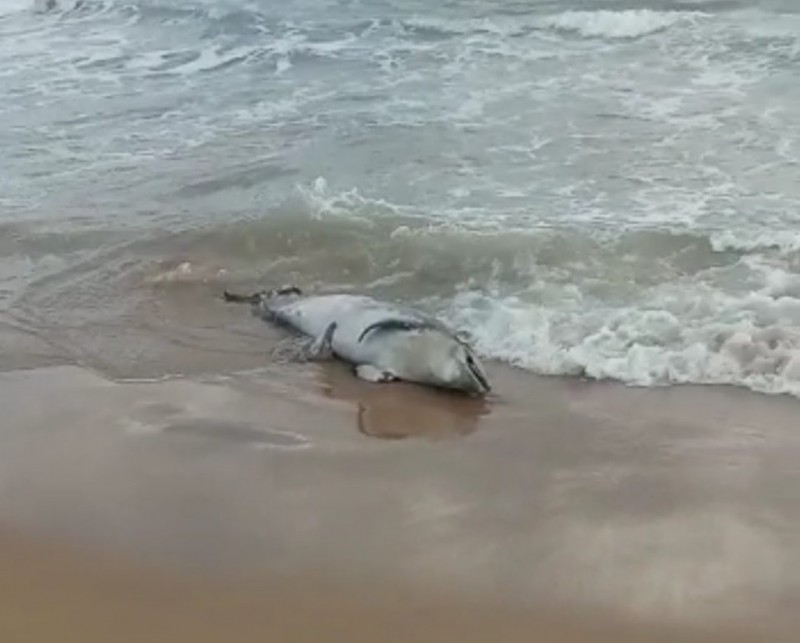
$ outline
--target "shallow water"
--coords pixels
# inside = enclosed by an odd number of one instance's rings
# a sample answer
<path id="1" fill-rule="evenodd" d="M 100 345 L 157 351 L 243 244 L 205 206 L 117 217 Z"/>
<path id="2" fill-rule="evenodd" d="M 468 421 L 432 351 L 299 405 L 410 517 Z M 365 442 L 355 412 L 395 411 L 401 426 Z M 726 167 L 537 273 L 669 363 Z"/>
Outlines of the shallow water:
<path id="1" fill-rule="evenodd" d="M 647 385 L 681 382 L 736 384 L 767 392 L 800 393 L 800 194 L 796 174 L 800 157 L 799 8 L 790 0 L 669 2 L 665 0 L 426 3 L 372 0 L 245 1 L 62 0 L 52 12 L 33 2 L 14 0 L 0 8 L 0 150 L 0 353 L 5 368 L 43 363 L 81 363 L 124 377 L 252 368 L 269 358 L 260 340 L 275 333 L 214 299 L 224 286 L 260 287 L 293 281 L 310 290 L 353 289 L 420 305 L 472 330 L 482 354 L 547 374 L 585 375 Z"/>

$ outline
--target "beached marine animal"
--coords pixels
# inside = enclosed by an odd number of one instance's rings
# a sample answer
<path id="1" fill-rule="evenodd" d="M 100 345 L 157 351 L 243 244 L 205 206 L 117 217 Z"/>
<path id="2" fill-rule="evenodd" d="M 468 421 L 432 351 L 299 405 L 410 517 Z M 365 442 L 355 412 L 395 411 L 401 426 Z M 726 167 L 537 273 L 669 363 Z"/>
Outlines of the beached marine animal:
<path id="1" fill-rule="evenodd" d="M 358 377 L 373 382 L 402 380 L 481 395 L 488 393 L 491 387 L 480 362 L 461 334 L 457 333 L 435 318 L 415 309 L 401 307 L 366 296 L 343 294 L 304 296 L 298 287 L 287 286 L 246 296 L 225 291 L 225 301 L 252 304 L 257 314 L 265 319 L 286 325 L 314 339 L 308 352 L 310 358 L 321 358 L 334 355 L 353 364 Z"/>

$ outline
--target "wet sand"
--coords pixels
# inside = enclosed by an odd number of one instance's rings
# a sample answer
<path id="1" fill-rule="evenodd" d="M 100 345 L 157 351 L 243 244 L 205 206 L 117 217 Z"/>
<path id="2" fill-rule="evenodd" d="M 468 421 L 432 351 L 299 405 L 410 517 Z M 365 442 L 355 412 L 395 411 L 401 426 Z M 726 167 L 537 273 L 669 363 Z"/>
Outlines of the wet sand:
<path id="1" fill-rule="evenodd" d="M 712 640 L 796 640 L 800 628 L 794 607 L 800 603 L 800 439 L 797 401 L 720 388 L 629 389 L 618 385 L 536 377 L 493 366 L 496 394 L 482 402 L 403 385 L 368 385 L 334 365 L 275 365 L 261 372 L 228 377 L 117 383 L 75 366 L 0 373 L 0 521 L 7 535 L 0 540 L 0 565 L 4 570 L 0 614 L 3 641 L 78 640 L 139 640 L 147 633 L 159 640 L 462 640 L 691 640 L 693 630 Z"/>
<path id="2" fill-rule="evenodd" d="M 546 641 L 556 643 L 625 643 L 689 643 L 712 640 L 735 643 L 753 640 L 751 632 L 716 631 L 710 639 L 708 630 L 625 623 L 599 615 L 517 609 L 462 598 L 391 585 L 343 583 L 327 578 L 274 577 L 248 582 L 226 582 L 171 575 L 88 555 L 84 552 L 7 535 L 0 536 L 0 563 L 4 572 L 0 586 L 0 637 L 7 643 L 35 643 L 47 641 L 80 641 L 84 643 L 130 642 L 144 640 L 199 643 L 216 641 L 385 642 L 417 641 L 434 643 L 481 642 L 496 640 L 511 642 Z"/>

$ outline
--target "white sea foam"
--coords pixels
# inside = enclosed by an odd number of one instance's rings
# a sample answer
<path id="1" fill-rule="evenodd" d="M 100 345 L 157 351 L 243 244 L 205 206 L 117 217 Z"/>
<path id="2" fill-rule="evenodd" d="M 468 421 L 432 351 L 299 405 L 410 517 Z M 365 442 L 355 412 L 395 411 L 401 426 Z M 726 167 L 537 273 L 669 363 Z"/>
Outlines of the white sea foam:
<path id="1" fill-rule="evenodd" d="M 709 15 L 699 11 L 659 11 L 648 9 L 632 9 L 628 10 L 571 10 L 536 18 L 516 16 L 512 19 L 489 18 L 471 19 L 449 19 L 430 16 L 408 19 L 403 23 L 407 28 L 446 35 L 459 35 L 483 33 L 504 37 L 521 35 L 534 29 L 550 29 L 558 31 L 572 32 L 584 37 L 597 38 L 624 39 L 635 38 L 658 32 L 680 23 L 691 24 Z"/>
<path id="2" fill-rule="evenodd" d="M 703 285 L 661 286 L 637 306 L 604 306 L 582 294 L 578 288 L 565 289 L 561 302 L 540 305 L 515 297 L 494 297 L 472 291 L 459 295 L 450 308 L 449 317 L 456 326 L 469 327 L 482 354 L 543 374 L 578 375 L 599 379 L 612 379 L 635 385 L 652 386 L 680 383 L 740 385 L 760 392 L 800 394 L 800 284 L 784 273 L 785 284 L 777 283 L 772 275 L 774 289 L 734 296 Z"/>
<path id="3" fill-rule="evenodd" d="M 504 21 L 481 18 L 482 19 L 452 19 L 430 16 L 419 16 L 407 20 L 403 23 L 406 27 L 417 30 L 428 31 L 441 34 L 458 35 L 482 32 L 499 36 L 508 36 L 525 29 L 525 21 L 519 19 L 512 21 Z"/>
<path id="4" fill-rule="evenodd" d="M 543 18 L 541 22 L 542 26 L 561 31 L 572 32 L 584 37 L 595 37 L 615 39 L 628 39 L 641 37 L 661 31 L 679 23 L 691 23 L 707 15 L 700 12 L 676 11 L 658 11 L 646 9 L 617 11 L 606 10 L 592 11 L 568 11 Z"/>
<path id="5" fill-rule="evenodd" d="M 732 250 L 750 251 L 762 249 L 776 248 L 784 252 L 800 250 L 800 231 L 794 230 L 772 230 L 759 232 L 726 230 L 711 234 L 710 238 L 713 249 L 717 251 Z"/>
<path id="6" fill-rule="evenodd" d="M 356 187 L 332 193 L 329 189 L 327 180 L 323 177 L 317 177 L 311 186 L 297 185 L 296 190 L 313 217 L 339 216 L 345 218 L 361 218 L 368 221 L 369 217 L 387 213 L 394 214 L 402 212 L 405 208 L 382 199 L 369 198 L 362 195 Z"/>

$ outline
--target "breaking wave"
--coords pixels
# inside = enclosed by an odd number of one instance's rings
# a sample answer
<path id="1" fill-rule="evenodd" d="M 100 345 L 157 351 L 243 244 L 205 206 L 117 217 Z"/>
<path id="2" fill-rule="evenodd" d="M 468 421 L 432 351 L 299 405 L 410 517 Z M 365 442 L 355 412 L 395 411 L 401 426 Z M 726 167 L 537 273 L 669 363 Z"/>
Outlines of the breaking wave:
<path id="1" fill-rule="evenodd" d="M 547 17 L 542 20 L 543 25 L 558 31 L 571 32 L 584 37 L 591 38 L 628 39 L 637 38 L 659 32 L 678 24 L 691 24 L 708 15 L 700 12 L 674 11 L 656 11 L 648 9 L 632 9 L 619 11 L 604 10 L 592 11 L 568 11 Z"/>

